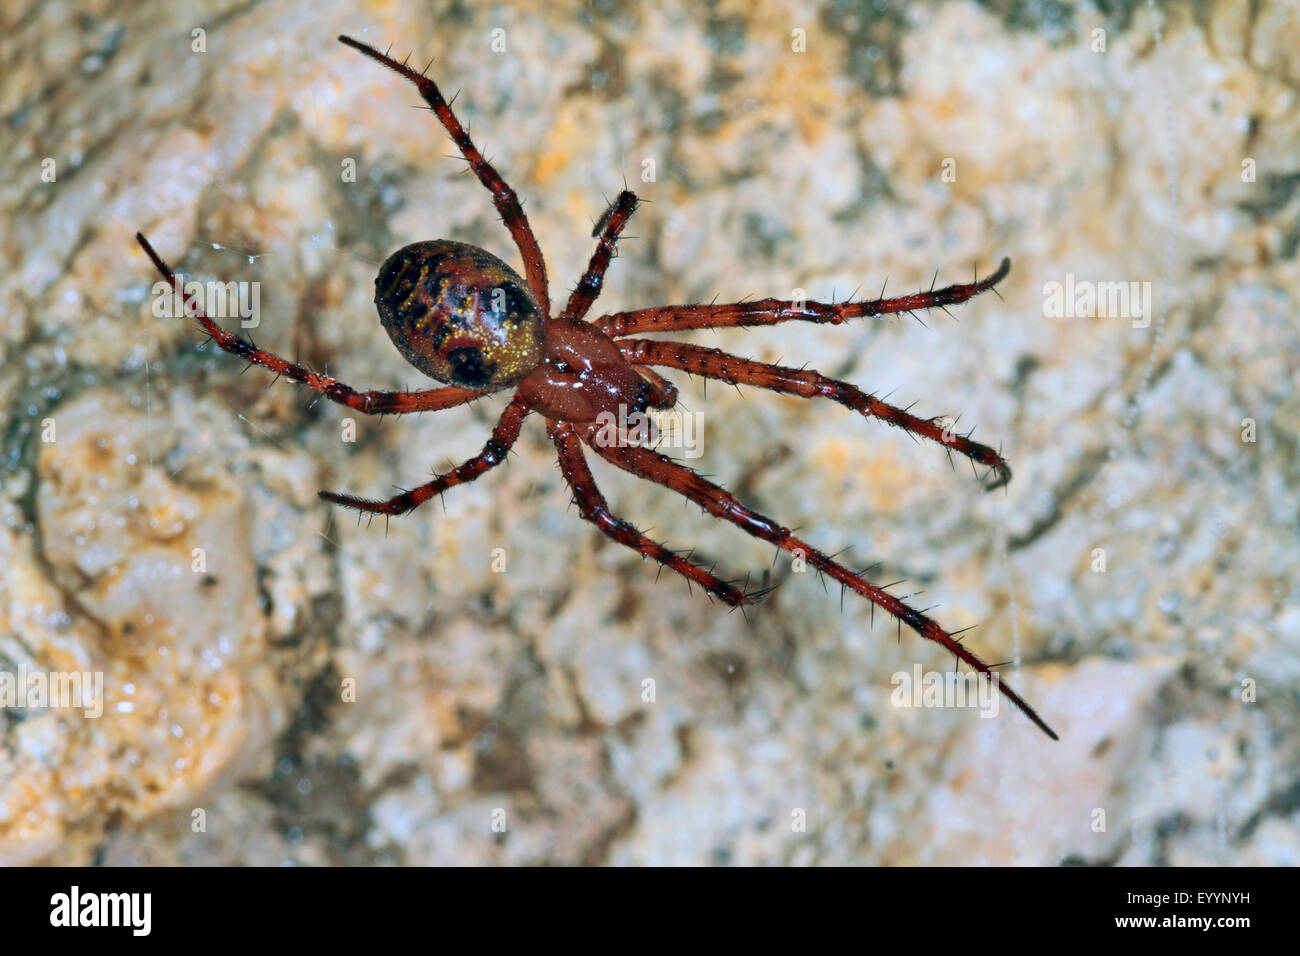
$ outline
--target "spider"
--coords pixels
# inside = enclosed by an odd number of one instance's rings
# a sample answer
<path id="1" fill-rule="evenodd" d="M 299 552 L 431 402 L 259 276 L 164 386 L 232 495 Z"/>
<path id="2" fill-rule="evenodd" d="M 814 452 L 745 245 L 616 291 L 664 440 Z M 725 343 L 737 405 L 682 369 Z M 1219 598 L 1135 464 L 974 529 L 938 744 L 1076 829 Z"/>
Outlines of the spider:
<path id="1" fill-rule="evenodd" d="M 644 444 L 601 439 L 596 422 L 605 416 L 674 408 L 678 390 L 654 369 L 670 369 L 732 384 L 746 384 L 807 398 L 825 398 L 936 443 L 988 468 L 986 484 L 995 489 L 1010 481 L 1010 468 L 999 453 L 952 431 L 943 419 L 921 419 L 847 383 L 811 371 L 747 360 L 710 347 L 638 337 L 642 333 L 771 325 L 794 320 L 837 325 L 848 319 L 947 307 L 994 288 L 1009 272 L 1009 260 L 983 279 L 893 298 L 832 304 L 771 299 L 728 304 L 662 306 L 586 319 L 638 199 L 631 191 L 621 191 L 596 226 L 597 245 L 586 270 L 558 316 L 552 316 L 545 261 L 515 192 L 483 157 L 432 79 L 366 44 L 342 35 L 338 40 L 413 82 L 490 195 L 523 260 L 525 278 L 481 248 L 449 240 L 420 241 L 397 250 L 379 267 L 375 300 L 381 321 L 398 350 L 414 367 L 446 386 L 416 391 L 361 391 L 269 352 L 221 328 L 201 310 L 141 233 L 135 239 L 218 347 L 367 415 L 400 414 L 448 409 L 511 387 L 514 393 L 480 453 L 433 480 L 382 501 L 320 491 L 323 500 L 369 514 L 401 515 L 504 462 L 529 414 L 540 413 L 581 516 L 614 541 L 662 564 L 735 609 L 761 600 L 766 590 L 746 591 L 653 540 L 614 513 L 594 481 L 585 450 L 638 477 L 666 487 L 701 506 L 707 513 L 808 562 L 930 641 L 938 643 L 987 678 L 1046 735 L 1058 739 L 1046 722 L 981 659 L 932 619 L 800 539 L 780 523 L 744 505 L 721 486 Z"/>

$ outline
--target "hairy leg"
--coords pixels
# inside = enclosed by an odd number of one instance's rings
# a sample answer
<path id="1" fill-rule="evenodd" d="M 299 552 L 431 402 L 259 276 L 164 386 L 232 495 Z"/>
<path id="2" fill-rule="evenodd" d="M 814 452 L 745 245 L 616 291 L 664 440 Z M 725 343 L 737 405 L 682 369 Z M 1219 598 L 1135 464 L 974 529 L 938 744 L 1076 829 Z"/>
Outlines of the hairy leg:
<path id="1" fill-rule="evenodd" d="M 521 254 L 528 283 L 546 315 L 550 315 L 549 292 L 544 258 L 515 192 L 485 159 L 475 145 L 434 82 L 426 76 L 412 69 L 404 62 L 399 63 L 371 46 L 346 36 L 338 36 L 339 41 L 389 68 L 413 82 L 464 156 L 474 173 L 490 194 Z"/>
<path id="2" fill-rule="evenodd" d="M 651 450 L 628 445 L 602 447 L 591 439 L 593 432 L 589 431 L 582 436 L 597 453 L 625 471 L 669 488 L 700 505 L 712 515 L 737 526 L 754 536 L 790 553 L 798 555 L 814 567 L 858 593 L 927 639 L 938 643 L 979 672 L 991 678 L 999 677 L 992 669 L 934 621 L 804 542 L 773 520 L 746 507 L 727 491 L 691 470 Z M 1056 734 L 1018 694 L 998 678 L 998 689 L 1037 726 L 1052 739 L 1058 739 Z"/>
<path id="3" fill-rule="evenodd" d="M 672 409 L 678 402 L 678 391 L 675 385 L 646 365 L 641 365 L 636 368 L 637 373 L 651 385 L 655 393 L 648 404 L 648 408 L 661 409 Z"/>
<path id="4" fill-rule="evenodd" d="M 1010 260 L 1004 257 L 998 270 L 984 279 L 894 298 L 836 304 L 769 299 L 720 305 L 676 305 L 605 315 L 594 322 L 607 334 L 614 337 L 651 332 L 671 332 L 691 329 L 773 325 L 792 320 L 837 324 L 852 318 L 909 312 L 960 303 L 984 291 L 991 289 L 1007 275 L 1010 269 Z"/>
<path id="5" fill-rule="evenodd" d="M 482 397 L 483 393 L 452 386 L 409 392 L 367 391 L 359 392 L 330 377 L 318 373 L 257 347 L 251 342 L 224 330 L 197 308 L 192 296 L 186 296 L 182 284 L 171 269 L 160 257 L 142 234 L 136 233 L 136 239 L 155 266 L 182 299 L 187 313 L 193 315 L 216 344 L 225 351 L 305 385 L 332 400 L 366 414 L 402 414 L 412 412 L 441 410 L 464 404 L 476 398 Z"/>
<path id="6" fill-rule="evenodd" d="M 619 342 L 620 351 L 632 364 L 673 368 L 732 384 L 747 384 L 807 398 L 822 397 L 830 399 L 868 417 L 873 417 L 936 442 L 990 468 L 990 479 L 985 486 L 990 489 L 1002 487 L 1010 480 L 1011 472 L 1005 460 L 993 449 L 955 433 L 939 420 L 920 418 L 863 392 L 856 387 L 809 370 L 796 369 L 739 358 L 717 349 L 664 340 L 628 339 Z"/>
<path id="7" fill-rule="evenodd" d="M 613 514 L 600 491 L 586 462 L 579 437 L 568 423 L 551 421 L 548 426 L 548 431 L 556 448 L 562 472 L 574 495 L 581 517 L 593 524 L 610 539 L 656 561 L 681 575 L 732 607 L 737 607 L 756 602 L 764 592 L 747 593 L 646 536 L 629 523 Z"/>
<path id="8" fill-rule="evenodd" d="M 597 230 L 599 242 L 590 260 L 588 268 L 571 294 L 561 318 L 573 321 L 582 320 L 601 291 L 604 274 L 613 258 L 618 237 L 638 205 L 637 197 L 631 192 L 624 189 L 606 211 Z"/>
<path id="9" fill-rule="evenodd" d="M 515 398 L 503 412 L 482 452 L 448 472 L 438 476 L 429 482 L 386 500 L 372 500 L 330 492 L 319 492 L 319 497 L 328 502 L 375 514 L 396 515 L 403 514 L 452 487 L 472 481 L 488 470 L 504 461 L 509 450 L 518 438 L 522 424 L 530 410 L 521 398 Z"/>

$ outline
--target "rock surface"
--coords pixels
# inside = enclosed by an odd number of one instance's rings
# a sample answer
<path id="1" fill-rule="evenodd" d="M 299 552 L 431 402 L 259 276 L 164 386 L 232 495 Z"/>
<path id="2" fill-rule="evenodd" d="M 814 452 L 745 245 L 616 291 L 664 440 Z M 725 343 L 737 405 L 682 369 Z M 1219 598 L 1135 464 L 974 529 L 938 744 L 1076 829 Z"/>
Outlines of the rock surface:
<path id="1" fill-rule="evenodd" d="M 127 12 L 93 1 L 39 4 L 1 28 L 0 399 L 6 409 L 0 499 L 0 670 L 102 673 L 104 710 L 0 706 L 0 863 L 953 863 L 1300 864 L 1300 586 L 1297 582 L 1300 240 L 1300 17 L 1287 2 L 1105 5 L 1030 2 L 557 4 L 137 3 Z M 587 264 L 591 223 L 626 180 L 644 199 L 595 311 L 774 295 L 823 299 L 958 280 L 1008 254 L 1015 265 L 1000 294 L 914 320 L 698 334 L 693 338 L 764 360 L 810 365 L 930 414 L 952 413 L 1008 454 L 1016 478 L 993 496 L 937 451 L 834 406 L 683 381 L 683 403 L 703 416 L 702 469 L 820 545 L 899 587 L 995 660 L 1062 734 L 1053 744 L 1015 714 L 892 706 L 893 674 L 949 669 L 947 656 L 780 557 L 656 488 L 596 466 L 608 498 L 632 521 L 736 575 L 770 573 L 777 591 L 745 616 L 725 613 L 578 520 L 536 421 L 505 467 L 390 525 L 358 523 L 315 498 L 322 487 L 377 496 L 477 451 L 503 399 L 409 420 L 370 420 L 215 352 L 187 320 L 155 316 L 154 273 L 131 240 L 138 228 L 187 276 L 261 284 L 259 343 L 367 388 L 421 387 L 380 329 L 371 302 L 376 262 L 410 240 L 453 236 L 518 262 L 486 196 L 408 85 L 333 41 L 342 31 L 425 62 L 527 207 L 561 298 Z M 1151 283 L 1144 314 L 1054 316 L 1052 283 Z"/>

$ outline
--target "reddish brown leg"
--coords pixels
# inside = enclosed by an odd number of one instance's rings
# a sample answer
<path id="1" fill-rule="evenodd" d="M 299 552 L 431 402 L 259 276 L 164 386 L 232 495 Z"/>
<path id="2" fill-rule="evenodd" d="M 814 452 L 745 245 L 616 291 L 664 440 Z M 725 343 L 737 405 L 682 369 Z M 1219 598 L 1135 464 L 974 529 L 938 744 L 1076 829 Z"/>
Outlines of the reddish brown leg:
<path id="1" fill-rule="evenodd" d="M 979 672 L 991 678 L 997 676 L 992 669 L 934 621 L 804 542 L 773 520 L 746 507 L 728 492 L 689 469 L 651 450 L 629 445 L 602 446 L 594 440 L 594 429 L 588 429 L 582 437 L 597 453 L 625 471 L 667 487 L 697 503 L 714 516 L 734 524 L 753 536 L 771 543 L 783 550 L 798 555 L 814 567 L 863 596 L 927 639 L 938 643 Z M 1001 692 L 1051 739 L 1058 739 L 1056 734 L 1020 696 L 999 678 L 996 683 Z"/>
<path id="2" fill-rule="evenodd" d="M 928 438 L 991 469 L 986 486 L 991 489 L 1004 486 L 1012 475 L 1006 461 L 993 449 L 954 433 L 939 420 L 919 418 L 863 392 L 852 385 L 827 377 L 815 371 L 795 369 L 739 358 L 717 349 L 669 341 L 641 339 L 629 339 L 619 342 L 620 351 L 633 364 L 674 368 L 731 384 L 747 384 L 808 398 L 823 397 L 833 400 L 868 417 L 873 417 L 902 428 L 912 434 Z"/>
<path id="3" fill-rule="evenodd" d="M 663 409 L 670 409 L 676 405 L 678 398 L 678 391 L 676 386 L 647 366 L 639 366 L 636 370 L 640 376 L 650 383 L 654 390 L 654 395 L 648 403 L 648 408 Z"/>
<path id="4" fill-rule="evenodd" d="M 582 518 L 594 524 L 610 539 L 660 563 L 681 575 L 732 607 L 738 607 L 758 601 L 764 592 L 747 593 L 727 583 L 708 571 L 646 536 L 629 523 L 613 514 L 600 491 L 586 462 L 579 438 L 570 424 L 552 421 L 548 425 L 548 431 L 557 450 L 562 472 L 572 490 Z"/>
<path id="5" fill-rule="evenodd" d="M 582 320 L 601 291 L 604 275 L 614 255 L 618 237 L 638 205 L 636 195 L 624 189 L 603 216 L 597 248 L 591 258 L 588 268 L 571 295 L 561 318 L 575 321 Z"/>
<path id="6" fill-rule="evenodd" d="M 546 315 L 550 315 L 549 294 L 545 264 L 540 248 L 514 191 L 484 158 L 432 80 L 370 46 L 346 36 L 338 36 L 339 41 L 384 65 L 413 82 L 460 150 L 479 180 L 490 193 L 493 201 L 521 254 L 528 283 Z"/>
<path id="7" fill-rule="evenodd" d="M 607 315 L 596 320 L 595 324 L 612 337 L 651 332 L 668 332 L 692 329 L 772 325 L 791 320 L 839 324 L 847 319 L 939 308 L 962 302 L 981 292 L 991 289 L 1009 273 L 1010 261 L 1004 257 L 998 270 L 984 279 L 889 299 L 831 304 L 812 302 L 802 303 L 773 299 L 718 305 L 689 305 L 667 306 Z"/>
<path id="8" fill-rule="evenodd" d="M 515 398 L 503 412 L 482 452 L 448 472 L 438 476 L 431 481 L 387 500 L 372 500 L 330 492 L 319 492 L 319 497 L 329 502 L 374 514 L 397 515 L 405 513 L 452 487 L 472 481 L 491 468 L 501 463 L 517 439 L 523 422 L 531 410 L 521 398 Z"/>
<path id="9" fill-rule="evenodd" d="M 305 385 L 332 400 L 367 414 L 402 414 L 412 412 L 440 410 L 457 406 L 481 397 L 483 393 L 451 386 L 413 392 L 357 391 L 332 378 L 314 372 L 257 347 L 253 343 L 224 330 L 197 308 L 192 296 L 186 296 L 182 284 L 141 233 L 136 233 L 136 239 L 158 270 L 171 284 L 177 295 L 181 296 L 188 314 L 193 315 L 216 344 L 225 351 Z"/>

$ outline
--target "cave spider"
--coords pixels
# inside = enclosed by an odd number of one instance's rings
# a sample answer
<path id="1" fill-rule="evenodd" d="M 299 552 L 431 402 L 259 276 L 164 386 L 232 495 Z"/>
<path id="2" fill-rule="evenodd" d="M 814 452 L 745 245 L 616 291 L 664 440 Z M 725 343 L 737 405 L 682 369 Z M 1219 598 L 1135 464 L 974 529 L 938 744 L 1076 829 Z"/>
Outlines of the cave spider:
<path id="1" fill-rule="evenodd" d="M 1008 258 L 986 278 L 894 298 L 832 304 L 767 299 L 735 304 L 660 306 L 587 320 L 622 231 L 639 203 L 630 191 L 620 193 L 597 226 L 598 242 L 587 269 L 558 316 L 552 316 L 544 258 L 514 191 L 482 156 L 431 78 L 365 44 L 342 35 L 338 40 L 410 80 L 452 138 L 493 201 L 521 254 L 526 279 L 481 248 L 444 240 L 417 242 L 396 251 L 379 267 L 375 299 L 381 321 L 397 348 L 413 366 L 446 386 L 419 391 L 357 391 L 339 381 L 283 359 L 221 328 L 202 312 L 141 233 L 136 240 L 215 343 L 224 350 L 305 385 L 332 400 L 366 414 L 402 414 L 451 408 L 510 387 L 515 391 L 481 452 L 453 469 L 387 500 L 370 500 L 342 493 L 320 492 L 323 500 L 371 514 L 400 515 L 502 463 L 531 412 L 541 414 L 581 516 L 610 538 L 675 571 L 731 607 L 755 603 L 765 592 L 743 590 L 651 539 L 612 512 L 587 465 L 584 447 L 626 472 L 664 486 L 701 506 L 708 513 L 801 558 L 983 674 L 1046 735 L 1058 738 L 1041 717 L 984 662 L 930 618 L 803 541 L 782 525 L 744 505 L 726 490 L 678 462 L 640 444 L 597 440 L 597 419 L 675 406 L 678 390 L 654 368 L 672 369 L 732 384 L 747 384 L 809 398 L 823 397 L 938 444 L 988 468 L 988 488 L 1005 486 L 1011 471 L 999 452 L 953 432 L 941 419 L 922 419 L 849 385 L 818 373 L 738 358 L 720 350 L 685 343 L 634 337 L 642 333 L 775 324 L 792 320 L 839 325 L 847 319 L 946 307 L 993 288 L 1010 270 Z"/>

